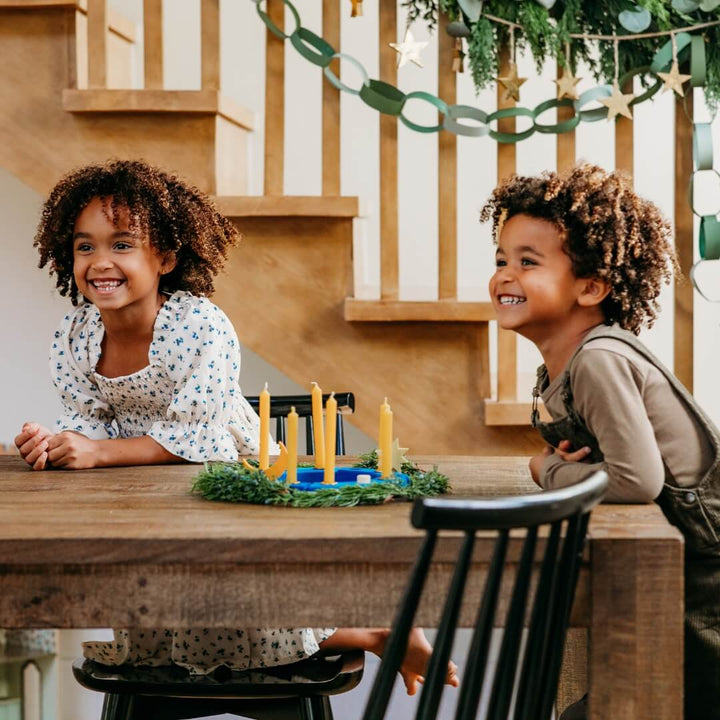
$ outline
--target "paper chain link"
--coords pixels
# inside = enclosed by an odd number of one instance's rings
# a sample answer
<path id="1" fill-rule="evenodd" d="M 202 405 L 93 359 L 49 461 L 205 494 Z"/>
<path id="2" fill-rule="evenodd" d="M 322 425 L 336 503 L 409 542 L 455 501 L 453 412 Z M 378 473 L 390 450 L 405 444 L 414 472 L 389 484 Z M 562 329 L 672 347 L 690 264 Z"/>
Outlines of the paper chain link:
<path id="1" fill-rule="evenodd" d="M 279 38 L 290 41 L 299 54 L 312 63 L 322 68 L 327 80 L 340 91 L 359 96 L 363 102 L 382 113 L 398 117 L 405 126 L 416 132 L 431 133 L 445 130 L 458 135 L 477 137 L 487 135 L 499 143 L 515 143 L 530 137 L 535 133 L 558 134 L 572 131 L 581 122 L 594 122 L 607 118 L 608 107 L 585 108 L 589 104 L 613 93 L 611 85 L 599 85 L 582 93 L 577 100 L 552 98 L 542 102 L 533 109 L 517 106 L 488 113 L 477 107 L 459 104 L 449 105 L 439 97 L 424 91 L 405 93 L 387 82 L 370 78 L 363 65 L 350 55 L 339 53 L 323 38 L 303 26 L 298 12 L 290 0 L 282 0 L 293 16 L 295 28 L 289 35 L 281 30 L 261 8 L 263 0 L 252 0 L 260 17 L 268 29 Z M 713 164 L 713 143 L 710 123 L 693 123 L 693 170 L 688 189 L 689 202 L 693 213 L 700 217 L 699 250 L 701 260 L 693 265 L 689 275 L 695 287 L 705 299 L 711 300 L 697 284 L 695 270 L 702 262 L 720 259 L 720 224 L 716 215 L 701 215 L 694 205 L 694 186 L 697 173 L 710 171 L 720 179 L 720 174 Z M 703 37 L 682 32 L 675 35 L 678 60 L 690 59 L 691 88 L 704 86 L 706 75 L 705 47 Z M 635 106 L 653 97 L 663 85 L 656 73 L 670 69 L 673 60 L 672 39 L 655 53 L 652 65 L 635 68 L 618 79 L 620 87 L 637 75 L 654 75 L 657 81 L 630 102 L 629 106 Z M 411 120 L 404 112 L 411 101 L 428 103 L 438 111 L 441 120 L 433 125 L 422 125 Z M 343 83 L 329 67 L 335 59 L 347 62 L 356 68 L 363 80 L 357 89 Z M 538 119 L 549 109 L 571 106 L 576 113 L 570 118 L 554 124 L 543 123 Z M 527 127 L 516 132 L 499 132 L 490 126 L 495 120 L 510 118 L 526 118 Z"/>

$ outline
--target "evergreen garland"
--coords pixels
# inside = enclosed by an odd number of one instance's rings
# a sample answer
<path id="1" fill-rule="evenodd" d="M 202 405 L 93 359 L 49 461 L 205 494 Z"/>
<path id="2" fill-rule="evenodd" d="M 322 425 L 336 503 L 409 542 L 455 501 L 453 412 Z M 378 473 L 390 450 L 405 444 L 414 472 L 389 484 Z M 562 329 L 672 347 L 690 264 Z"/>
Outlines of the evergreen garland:
<path id="1" fill-rule="evenodd" d="M 348 507 L 363 504 L 382 504 L 396 499 L 407 500 L 446 493 L 449 489 L 449 479 L 434 468 L 430 471 L 424 471 L 412 463 L 403 463 L 401 471 L 409 476 L 410 482 L 405 485 L 400 482 L 390 481 L 324 487 L 314 491 L 297 490 L 290 485 L 270 479 L 259 469 L 249 470 L 240 463 L 214 463 L 206 465 L 196 478 L 191 491 L 208 500 L 299 507 Z M 355 467 L 377 469 L 377 453 L 374 451 L 361 456 Z"/>
<path id="2" fill-rule="evenodd" d="M 597 41 L 569 37 L 570 34 L 593 35 L 633 35 L 620 24 L 619 17 L 621 12 L 645 9 L 651 14 L 651 24 L 644 32 L 662 32 L 682 29 L 691 25 L 720 20 L 720 4 L 707 0 L 700 2 L 696 0 L 636 0 L 558 0 L 549 9 L 536 0 L 446 0 L 403 0 L 409 23 L 420 20 L 432 31 L 436 27 L 439 13 L 446 15 L 450 21 L 464 21 L 470 31 L 468 39 L 468 61 L 476 89 L 481 90 L 492 83 L 498 72 L 498 48 L 509 43 L 509 26 L 488 20 L 484 15 L 491 15 L 521 25 L 513 34 L 517 50 L 529 49 L 539 69 L 546 60 L 555 59 L 561 66 L 565 66 L 565 44 L 569 41 L 571 69 L 575 72 L 579 61 L 583 61 L 598 82 L 611 84 L 615 76 L 614 50 L 612 41 Z M 618 51 L 618 75 L 622 76 L 632 70 L 650 65 L 655 53 L 668 42 L 669 36 L 620 41 Z M 708 104 L 714 109 L 720 101 L 720 29 L 720 25 L 699 30 L 705 38 L 707 58 L 706 97 Z M 482 14 L 477 22 L 471 22 L 461 8 L 469 5 L 482 5 Z"/>

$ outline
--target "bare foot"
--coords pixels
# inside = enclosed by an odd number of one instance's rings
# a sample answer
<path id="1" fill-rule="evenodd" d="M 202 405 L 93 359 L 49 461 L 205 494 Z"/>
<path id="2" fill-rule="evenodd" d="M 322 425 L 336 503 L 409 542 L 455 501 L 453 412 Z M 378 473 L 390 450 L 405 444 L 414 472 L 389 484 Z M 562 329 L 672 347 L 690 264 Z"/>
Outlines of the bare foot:
<path id="1" fill-rule="evenodd" d="M 408 638 L 408 644 L 405 656 L 400 669 L 401 675 L 405 684 L 408 695 L 414 695 L 418 689 L 418 684 L 423 684 L 425 672 L 432 652 L 432 647 L 425 636 L 422 628 L 413 628 Z M 448 663 L 448 668 L 445 683 L 458 688 L 457 666 L 452 661 Z"/>
<path id="2" fill-rule="evenodd" d="M 320 644 L 321 652 L 326 653 L 340 650 L 359 649 L 372 652 L 382 658 L 390 632 L 388 629 L 350 628 L 339 628 L 328 638 Z M 427 665 L 432 653 L 432 648 L 421 628 L 413 628 L 409 634 L 406 652 L 400 670 L 408 695 L 414 695 L 417 691 L 419 683 L 423 683 Z M 452 662 L 449 662 L 445 683 L 458 688 L 457 666 Z"/>

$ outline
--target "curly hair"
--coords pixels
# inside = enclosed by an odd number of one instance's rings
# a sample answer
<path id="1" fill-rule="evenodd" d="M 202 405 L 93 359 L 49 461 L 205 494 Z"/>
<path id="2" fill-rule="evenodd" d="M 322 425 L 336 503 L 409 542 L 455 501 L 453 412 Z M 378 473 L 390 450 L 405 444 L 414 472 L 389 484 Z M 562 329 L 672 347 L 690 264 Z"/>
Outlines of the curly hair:
<path id="1" fill-rule="evenodd" d="M 564 173 L 546 172 L 536 177 L 512 176 L 497 187 L 481 211 L 481 221 L 493 220 L 493 239 L 496 244 L 504 222 L 515 215 L 525 214 L 552 222 L 564 236 L 564 250 L 571 259 L 573 274 L 579 278 L 597 278 L 608 282 L 611 291 L 601 304 L 607 324 L 616 323 L 637 335 L 644 324 L 651 327 L 657 316 L 659 295 L 663 284 L 671 281 L 674 272 L 679 275 L 679 266 L 671 241 L 672 233 L 670 224 L 653 203 L 638 196 L 634 191 L 628 177 L 620 172 L 609 172 L 593 164 L 581 164 Z"/>
<path id="2" fill-rule="evenodd" d="M 53 189 L 43 207 L 41 218 L 34 242 L 40 253 L 39 267 L 50 266 L 50 272 L 57 277 L 56 285 L 61 295 L 69 296 L 74 306 L 78 301 L 78 289 L 73 276 L 73 237 L 76 218 L 94 197 L 111 198 L 111 221 L 117 226 L 119 208 L 128 208 L 130 216 L 130 230 L 140 230 L 162 257 L 173 253 L 177 262 L 174 269 L 161 277 L 160 291 L 186 290 L 196 295 L 209 296 L 214 292 L 214 278 L 225 264 L 229 248 L 240 240 L 240 235 L 232 223 L 220 214 L 206 195 L 177 177 L 140 161 L 115 161 L 75 169 L 61 179 Z"/>

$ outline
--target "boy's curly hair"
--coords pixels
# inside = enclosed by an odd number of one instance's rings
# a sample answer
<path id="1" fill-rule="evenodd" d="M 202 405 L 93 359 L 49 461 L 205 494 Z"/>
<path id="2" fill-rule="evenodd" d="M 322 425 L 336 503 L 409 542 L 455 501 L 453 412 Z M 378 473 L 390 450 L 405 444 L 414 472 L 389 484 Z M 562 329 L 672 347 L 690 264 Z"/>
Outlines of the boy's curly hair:
<path id="1" fill-rule="evenodd" d="M 574 276 L 581 278 L 597 278 L 607 281 L 611 291 L 601 305 L 607 323 L 616 323 L 637 335 L 644 324 L 652 327 L 657 315 L 659 295 L 664 282 L 670 282 L 674 270 L 679 276 L 679 268 L 671 240 L 671 226 L 654 204 L 640 197 L 635 193 L 627 176 L 619 172 L 609 172 L 593 164 L 582 164 L 564 173 L 546 172 L 536 177 L 512 176 L 497 187 L 481 211 L 481 221 L 493 220 L 493 239 L 496 243 L 503 223 L 514 215 L 525 214 L 550 221 L 565 235 L 564 249 L 571 259 Z"/>
<path id="2" fill-rule="evenodd" d="M 78 289 L 73 276 L 73 239 L 75 220 L 94 197 L 111 198 L 112 222 L 118 223 L 118 208 L 128 207 L 130 213 L 130 230 L 139 229 L 147 235 L 152 246 L 163 256 L 175 253 L 176 267 L 161 278 L 160 291 L 186 290 L 196 295 L 209 296 L 214 292 L 214 276 L 223 268 L 229 248 L 239 241 L 240 235 L 231 222 L 219 213 L 205 194 L 174 176 L 140 161 L 116 161 L 78 168 L 63 177 L 53 189 L 43 207 L 41 218 L 34 242 L 40 253 L 39 268 L 50 264 L 50 272 L 58 277 L 56 285 L 61 295 L 69 295 L 73 305 L 78 303 Z"/>

